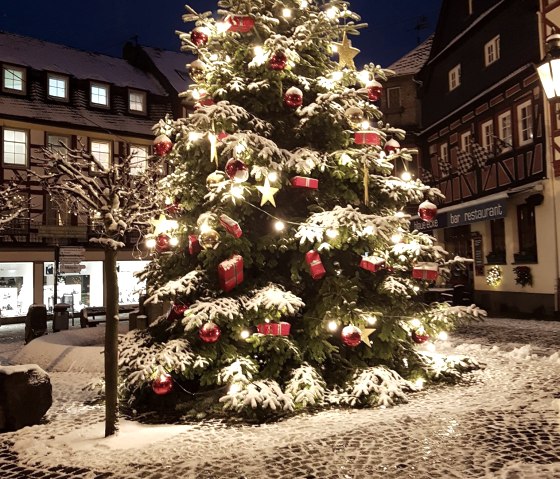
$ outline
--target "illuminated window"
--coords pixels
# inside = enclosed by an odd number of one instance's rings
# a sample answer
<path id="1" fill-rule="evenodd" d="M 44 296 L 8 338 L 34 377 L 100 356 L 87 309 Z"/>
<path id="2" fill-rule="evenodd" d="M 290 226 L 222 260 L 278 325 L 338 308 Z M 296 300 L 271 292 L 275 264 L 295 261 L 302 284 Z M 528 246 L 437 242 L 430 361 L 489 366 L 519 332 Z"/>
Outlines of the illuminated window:
<path id="1" fill-rule="evenodd" d="M 59 99 L 68 99 L 68 81 L 67 77 L 56 75 L 49 74 L 48 79 L 48 93 L 49 97 Z"/>
<path id="2" fill-rule="evenodd" d="M 67 153 L 67 149 L 63 145 L 70 147 L 70 137 L 61 135 L 47 134 L 47 147 L 53 151 L 57 153 L 63 157 L 66 157 Z"/>
<path id="3" fill-rule="evenodd" d="M 462 134 L 461 137 L 461 150 L 466 152 L 471 153 L 471 132 L 469 131 L 467 132 Z"/>
<path id="4" fill-rule="evenodd" d="M 533 141 L 532 107 L 530 99 L 526 101 L 517 107 L 517 115 L 518 135 L 519 145 L 522 146 L 527 144 Z"/>
<path id="5" fill-rule="evenodd" d="M 493 63 L 497 61 L 500 57 L 500 36 L 498 35 L 485 44 L 485 65 L 488 66 Z"/>
<path id="6" fill-rule="evenodd" d="M 28 131 L 4 128 L 3 133 L 3 165 L 21 166 L 26 167 L 28 164 Z"/>
<path id="7" fill-rule="evenodd" d="M 512 124 L 511 113 L 512 112 L 508 111 L 498 116 L 499 139 L 501 140 L 500 144 L 502 151 L 508 150 L 512 148 Z"/>
<path id="8" fill-rule="evenodd" d="M 481 125 L 481 145 L 488 149 L 492 149 L 494 142 L 494 129 L 493 120 L 489 120 Z"/>
<path id="9" fill-rule="evenodd" d="M 90 145 L 91 153 L 102 165 L 105 170 L 108 170 L 110 165 L 111 145 L 109 141 L 92 140 Z"/>
<path id="10" fill-rule="evenodd" d="M 146 113 L 146 96 L 145 92 L 130 90 L 129 93 L 129 110 L 133 112 L 137 112 Z"/>
<path id="11" fill-rule="evenodd" d="M 3 74 L 2 87 L 4 91 L 12 92 L 25 93 L 25 69 L 17 67 L 11 66 L 3 66 Z"/>
<path id="12" fill-rule="evenodd" d="M 149 154 L 149 147 L 144 145 L 131 145 L 131 154 L 132 158 L 131 163 L 131 174 L 142 174 L 146 169 L 147 165 L 147 161 Z"/>
<path id="13" fill-rule="evenodd" d="M 91 94 L 90 100 L 92 104 L 104 106 L 109 107 L 109 87 L 106 85 L 96 83 L 92 83 L 90 92 Z"/>

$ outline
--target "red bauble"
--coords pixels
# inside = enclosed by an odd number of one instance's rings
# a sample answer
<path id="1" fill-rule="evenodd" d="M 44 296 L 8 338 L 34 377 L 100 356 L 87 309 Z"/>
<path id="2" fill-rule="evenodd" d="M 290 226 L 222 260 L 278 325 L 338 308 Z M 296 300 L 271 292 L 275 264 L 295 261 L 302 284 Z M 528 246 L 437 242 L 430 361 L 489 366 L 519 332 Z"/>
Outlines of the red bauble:
<path id="1" fill-rule="evenodd" d="M 173 203 L 166 205 L 165 209 L 165 213 L 170 216 L 175 216 L 181 213 L 181 206 L 179 202 L 178 201 L 174 201 Z"/>
<path id="2" fill-rule="evenodd" d="M 184 316 L 185 311 L 188 309 L 189 305 L 181 303 L 175 303 L 170 310 L 167 317 L 168 320 L 173 321 L 180 319 L 182 319 Z"/>
<path id="3" fill-rule="evenodd" d="M 417 332 L 413 332 L 412 334 L 412 338 L 415 343 L 418 344 L 422 344 L 426 342 L 430 339 L 429 335 L 425 334 L 426 333 L 422 334 Z"/>
<path id="4" fill-rule="evenodd" d="M 171 392 L 173 388 L 173 381 L 171 375 L 167 374 L 168 373 L 163 373 L 157 378 L 153 381 L 152 385 L 152 389 L 155 394 L 160 395 L 165 395 Z"/>
<path id="5" fill-rule="evenodd" d="M 221 330 L 216 324 L 212 322 L 208 322 L 203 325 L 199 330 L 199 336 L 202 341 L 208 343 L 214 343 L 218 341 L 221 335 Z"/>
<path id="6" fill-rule="evenodd" d="M 341 335 L 343 343 L 347 346 L 351 347 L 355 347 L 359 345 L 362 340 L 361 333 L 360 329 L 353 325 L 348 325 L 343 328 Z"/>
<path id="7" fill-rule="evenodd" d="M 205 45 L 208 41 L 209 37 L 209 30 L 203 27 L 197 27 L 191 31 L 191 41 L 198 47 Z"/>
<path id="8" fill-rule="evenodd" d="M 170 242 L 170 237 L 167 235 L 162 233 L 157 236 L 156 241 L 156 250 L 159 252 L 164 252 L 169 251 L 170 247 L 171 247 Z"/>
<path id="9" fill-rule="evenodd" d="M 288 107 L 293 108 L 297 108 L 303 104 L 303 93 L 299 88 L 295 87 L 290 87 L 286 92 L 284 98 L 284 102 Z"/>
<path id="10" fill-rule="evenodd" d="M 283 70 L 286 68 L 288 59 L 285 53 L 281 51 L 277 51 L 270 57 L 269 62 L 268 64 L 270 69 L 275 70 Z"/>
<path id="11" fill-rule="evenodd" d="M 390 139 L 385 143 L 384 147 L 385 153 L 390 154 L 396 152 L 400 149 L 400 143 L 394 139 Z"/>
<path id="12" fill-rule="evenodd" d="M 241 183 L 247 181 L 249 177 L 249 171 L 247 167 L 244 162 L 238 159 L 232 158 L 226 164 L 225 169 L 226 173 L 230 179 L 236 182 Z"/>
<path id="13" fill-rule="evenodd" d="M 224 21 L 230 25 L 228 30 L 233 32 L 246 33 L 250 31 L 254 26 L 255 22 L 254 19 L 248 16 L 236 15 L 229 15 Z"/>
<path id="14" fill-rule="evenodd" d="M 211 98 L 204 98 L 195 103 L 194 108 L 196 110 L 202 107 L 207 106 L 211 106 L 215 104 L 215 101 Z"/>
<path id="15" fill-rule="evenodd" d="M 161 157 L 167 155 L 171 151 L 173 147 L 173 143 L 168 136 L 164 134 L 160 134 L 154 139 L 153 144 L 154 150 L 157 155 Z"/>
<path id="16" fill-rule="evenodd" d="M 368 95 L 368 99 L 373 102 L 375 102 L 379 100 L 381 96 L 383 88 L 381 84 L 377 81 L 373 80 L 367 84 Z"/>
<path id="17" fill-rule="evenodd" d="M 434 220 L 437 214 L 437 206 L 431 202 L 426 200 L 419 205 L 418 213 L 420 217 L 423 221 L 429 222 Z"/>

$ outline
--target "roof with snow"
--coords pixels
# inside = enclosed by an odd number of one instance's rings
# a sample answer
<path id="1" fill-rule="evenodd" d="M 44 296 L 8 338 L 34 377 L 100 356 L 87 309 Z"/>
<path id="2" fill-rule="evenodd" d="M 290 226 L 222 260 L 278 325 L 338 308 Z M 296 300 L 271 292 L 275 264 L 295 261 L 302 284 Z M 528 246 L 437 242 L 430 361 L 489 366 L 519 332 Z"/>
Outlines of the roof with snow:
<path id="1" fill-rule="evenodd" d="M 152 75 L 132 66 L 126 60 L 96 53 L 88 52 L 33 38 L 0 31 L 0 61 L 31 68 L 37 70 L 65 74 L 83 80 L 93 80 L 106 82 L 122 87 L 131 87 L 151 92 L 158 95 L 167 96 L 166 92 Z"/>
<path id="2" fill-rule="evenodd" d="M 192 82 L 189 77 L 187 71 L 187 65 L 195 59 L 194 56 L 186 53 L 160 49 L 152 47 L 142 46 L 142 48 L 154 63 L 155 67 L 167 78 L 175 90 L 179 93 L 186 90 L 188 84 Z"/>
<path id="3" fill-rule="evenodd" d="M 432 33 L 426 40 L 404 56 L 389 66 L 388 69 L 393 70 L 398 75 L 414 75 L 421 69 L 428 59 L 433 41 L 434 36 Z"/>

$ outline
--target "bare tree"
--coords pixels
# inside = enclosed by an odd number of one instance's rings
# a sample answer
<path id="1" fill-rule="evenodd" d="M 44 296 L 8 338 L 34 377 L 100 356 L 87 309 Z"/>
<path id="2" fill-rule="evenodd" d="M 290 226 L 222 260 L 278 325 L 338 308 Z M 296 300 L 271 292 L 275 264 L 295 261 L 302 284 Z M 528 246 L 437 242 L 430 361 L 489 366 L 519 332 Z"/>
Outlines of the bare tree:
<path id="1" fill-rule="evenodd" d="M 26 212 L 27 212 L 29 207 L 27 198 L 22 193 L 15 182 L 0 187 L 0 232 L 7 224 L 20 217 Z"/>
<path id="2" fill-rule="evenodd" d="M 105 436 L 115 434 L 117 426 L 118 392 L 118 288 L 116 263 L 117 251 L 124 246 L 125 233 L 136 231 L 142 236 L 146 231 L 149 221 L 157 210 L 163 206 L 164 200 L 158 186 L 161 176 L 162 161 L 156 157 L 148 159 L 148 165 L 144 168 L 138 168 L 138 159 L 131 155 L 107 167 L 84 149 L 67 149 L 62 153 L 48 149 L 44 150 L 44 158 L 37 160 L 42 163 L 43 173 L 34 175 L 39 178 L 54 201 L 81 217 L 86 217 L 94 229 L 97 236 L 89 240 L 104 246 L 104 273 L 107 289 L 105 349 L 104 355 L 106 412 Z"/>

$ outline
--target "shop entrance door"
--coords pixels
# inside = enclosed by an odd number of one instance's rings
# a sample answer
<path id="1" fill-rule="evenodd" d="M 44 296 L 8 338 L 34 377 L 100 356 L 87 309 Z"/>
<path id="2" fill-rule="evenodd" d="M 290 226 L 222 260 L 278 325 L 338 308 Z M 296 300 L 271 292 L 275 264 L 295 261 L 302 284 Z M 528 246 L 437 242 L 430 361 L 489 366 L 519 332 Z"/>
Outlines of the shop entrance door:
<path id="1" fill-rule="evenodd" d="M 444 235 L 445 248 L 452 256 L 459 256 L 467 258 L 473 258 L 471 235 L 471 229 L 470 225 L 465 225 L 444 229 Z M 451 277 L 449 281 L 450 287 L 461 283 L 469 291 L 473 291 L 474 287 L 473 267 L 472 263 L 467 263 L 465 268 L 451 268 Z"/>

